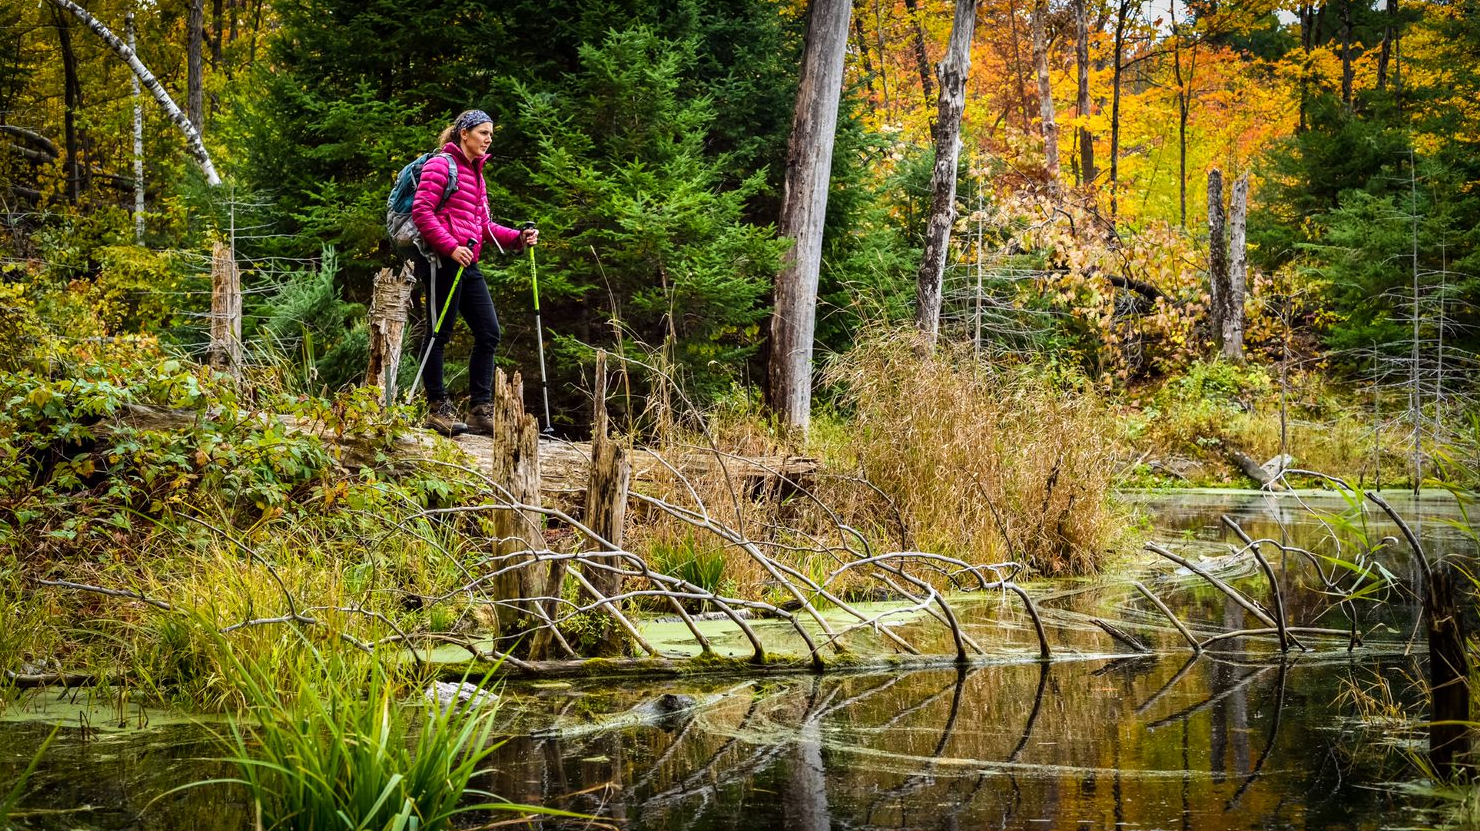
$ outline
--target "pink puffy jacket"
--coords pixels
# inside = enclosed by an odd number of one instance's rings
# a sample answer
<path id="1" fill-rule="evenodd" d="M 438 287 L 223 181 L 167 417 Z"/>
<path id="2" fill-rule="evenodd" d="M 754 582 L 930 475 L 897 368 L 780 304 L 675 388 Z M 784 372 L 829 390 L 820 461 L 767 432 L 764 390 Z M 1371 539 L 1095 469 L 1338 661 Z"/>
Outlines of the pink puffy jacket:
<path id="1" fill-rule="evenodd" d="M 487 155 L 469 162 L 458 143 L 450 142 L 443 147 L 457 165 L 458 188 L 447 200 L 440 210 L 435 210 L 449 180 L 448 163 L 445 157 L 436 156 L 428 160 L 424 166 L 412 206 L 412 219 L 427 243 L 442 256 L 449 257 L 457 247 L 474 239 L 473 254 L 477 259 L 486 240 L 495 240 L 506 252 L 521 249 L 520 231 L 493 222 L 490 216 L 482 171 Z"/>

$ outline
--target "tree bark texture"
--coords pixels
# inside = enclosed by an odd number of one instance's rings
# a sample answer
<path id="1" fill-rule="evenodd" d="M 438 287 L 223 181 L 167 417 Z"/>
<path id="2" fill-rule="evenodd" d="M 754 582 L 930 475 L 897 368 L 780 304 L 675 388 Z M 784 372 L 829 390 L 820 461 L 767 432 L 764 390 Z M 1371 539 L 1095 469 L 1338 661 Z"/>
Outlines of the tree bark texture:
<path id="1" fill-rule="evenodd" d="M 76 204 L 80 198 L 84 165 L 80 157 L 80 144 L 76 124 L 76 114 L 81 105 L 76 56 L 71 39 L 71 27 L 60 11 L 53 9 L 53 16 L 55 20 L 64 80 L 64 135 L 67 179 L 65 192 L 69 203 Z"/>
<path id="2" fill-rule="evenodd" d="M 1209 171 L 1207 190 L 1209 236 L 1208 240 L 1209 260 L 1209 296 L 1210 328 L 1215 342 L 1221 345 L 1224 322 L 1228 314 L 1228 298 L 1230 293 L 1226 238 L 1226 221 L 1223 200 L 1223 181 L 1221 171 L 1214 169 Z"/>
<path id="3" fill-rule="evenodd" d="M 780 235 L 793 241 L 777 279 L 769 345 L 768 400 L 784 426 L 804 436 L 809 425 L 813 343 L 822 239 L 851 8 L 851 0 L 811 0 L 806 48 L 805 48 L 790 140 L 779 228 Z"/>
<path id="4" fill-rule="evenodd" d="M 130 73 L 131 97 L 133 104 L 133 120 L 132 129 L 133 151 L 134 201 L 134 219 L 136 244 L 143 245 L 145 233 L 145 197 L 142 93 L 138 76 Z M 135 14 L 131 11 L 126 14 L 126 31 L 129 50 L 136 50 Z"/>
<path id="5" fill-rule="evenodd" d="M 1354 74 L 1352 58 L 1352 44 L 1353 26 L 1351 4 L 1351 0 L 1343 0 L 1341 10 L 1341 61 L 1342 67 L 1341 90 L 1342 100 L 1347 112 L 1351 113 L 1353 106 L 1353 88 Z"/>
<path id="6" fill-rule="evenodd" d="M 917 5 L 917 0 L 905 0 L 905 6 L 910 20 L 910 24 L 913 36 L 913 49 L 922 86 L 923 99 L 927 107 L 935 98 L 932 80 L 932 74 L 928 58 L 923 28 L 920 21 Z"/>
<path id="7" fill-rule="evenodd" d="M 596 362 L 590 475 L 586 491 L 585 522 L 592 531 L 617 549 L 622 549 L 628 492 L 631 475 L 631 463 L 626 449 L 608 434 L 606 369 L 604 352 L 598 352 Z M 619 627 L 610 619 L 602 617 L 599 638 L 601 655 L 618 655 L 626 653 L 625 642 Z M 586 572 L 587 579 L 603 597 L 614 597 L 622 592 L 622 576 L 594 567 Z M 591 545 L 604 547 L 604 543 L 592 540 Z"/>
<path id="8" fill-rule="evenodd" d="M 537 420 L 524 411 L 522 377 L 517 371 L 511 380 L 502 370 L 495 370 L 493 398 L 495 430 L 489 473 L 491 479 L 505 489 L 512 503 L 540 506 L 539 430 Z M 501 510 L 494 513 L 494 536 L 499 539 L 498 554 L 506 557 L 505 566 L 508 570 L 497 578 L 492 589 L 498 599 L 543 597 L 547 589 L 548 565 L 529 562 L 535 558 L 534 552 L 546 549 L 541 515 L 533 512 L 514 510 Z M 501 605 L 498 610 L 500 635 L 518 634 L 529 629 L 528 624 L 549 612 L 539 601 L 531 601 L 518 607 Z M 536 653 L 537 644 L 532 638 L 529 657 L 536 660 L 544 656 Z"/>
<path id="9" fill-rule="evenodd" d="M 71 0 L 47 0 L 55 5 L 73 14 L 102 39 L 116 55 L 125 61 L 144 86 L 162 107 L 171 121 L 185 136 L 189 152 L 199 165 L 209 185 L 218 186 L 221 182 L 199 132 L 189 118 L 175 103 L 152 73 L 142 63 L 133 49 L 84 9 Z"/>
<path id="10" fill-rule="evenodd" d="M 960 126 L 965 103 L 965 87 L 970 65 L 970 50 L 976 16 L 977 0 L 957 0 L 951 33 L 946 54 L 939 66 L 940 93 L 938 106 L 934 166 L 931 186 L 932 198 L 921 264 L 917 276 L 917 309 L 916 320 L 925 348 L 933 347 L 938 337 L 942 300 L 943 277 L 950 246 L 950 235 L 956 214 L 955 205 Z"/>
<path id="11" fill-rule="evenodd" d="M 1459 607 L 1455 585 L 1455 570 L 1450 563 L 1440 560 L 1429 572 L 1423 604 L 1429 651 L 1429 683 L 1432 699 L 1432 717 L 1429 729 L 1430 759 L 1436 771 L 1445 779 L 1455 775 L 1458 765 L 1469 760 L 1470 738 L 1468 723 L 1471 719 L 1468 683 L 1470 672 L 1464 628 L 1464 614 Z"/>
<path id="12" fill-rule="evenodd" d="M 1074 0 L 1076 35 L 1075 49 L 1077 85 L 1077 114 L 1081 122 L 1077 132 L 1080 163 L 1081 184 L 1092 184 L 1097 177 L 1094 151 L 1093 134 L 1083 122 L 1091 115 L 1091 104 L 1089 78 L 1089 23 L 1088 0 Z"/>
<path id="13" fill-rule="evenodd" d="M 216 370 L 228 373 L 239 379 L 242 365 L 242 297 L 239 270 L 228 247 L 218 242 L 213 248 L 212 269 L 212 303 L 209 353 L 211 366 Z"/>
<path id="14" fill-rule="evenodd" d="M 1377 65 L 1376 76 L 1376 90 L 1381 91 L 1386 89 L 1396 30 L 1394 23 L 1397 11 L 1397 0 L 1387 0 L 1385 12 L 1386 16 L 1386 22 Z"/>
<path id="15" fill-rule="evenodd" d="M 365 384 L 382 388 L 387 407 L 396 401 L 398 368 L 400 364 L 410 298 L 415 281 L 409 261 L 396 275 L 389 269 L 382 269 L 374 279 L 372 297 L 368 318 L 369 342 L 369 358 Z"/>
<path id="16" fill-rule="evenodd" d="M 1235 181 L 1230 201 L 1229 220 L 1229 292 L 1222 332 L 1222 356 L 1226 359 L 1238 363 L 1243 363 L 1244 317 L 1244 301 L 1247 289 L 1247 259 L 1246 236 L 1247 204 L 1249 176 L 1245 174 Z"/>
<path id="17" fill-rule="evenodd" d="M 1123 59 L 1125 33 L 1132 4 L 1124 0 L 1117 5 L 1117 11 L 1113 47 L 1112 100 L 1109 172 L 1110 196 L 1110 212 L 1112 225 L 1118 216 L 1118 167 L 1120 128 L 1120 106 L 1123 72 L 1124 68 Z"/>
<path id="18" fill-rule="evenodd" d="M 1047 54 L 1046 21 L 1049 0 L 1034 0 L 1031 18 L 1033 49 L 1038 92 L 1041 134 L 1044 143 L 1045 163 L 1045 172 L 1050 192 L 1057 192 L 1060 173 L 1058 134 Z"/>
<path id="19" fill-rule="evenodd" d="M 204 105 L 203 84 L 204 14 L 204 0 L 190 0 L 187 24 L 187 114 L 197 131 L 203 132 Z"/>

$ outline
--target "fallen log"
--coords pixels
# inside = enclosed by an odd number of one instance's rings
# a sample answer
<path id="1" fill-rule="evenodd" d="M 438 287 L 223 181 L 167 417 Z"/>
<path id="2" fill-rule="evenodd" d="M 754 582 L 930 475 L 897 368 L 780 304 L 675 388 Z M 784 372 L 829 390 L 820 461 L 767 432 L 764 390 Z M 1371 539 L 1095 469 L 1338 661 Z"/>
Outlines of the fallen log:
<path id="1" fill-rule="evenodd" d="M 755 494 L 791 491 L 820 469 L 816 458 L 786 455 L 757 457 L 742 457 L 690 449 L 679 454 L 665 454 L 653 449 L 635 448 L 630 452 L 631 480 L 634 485 L 672 481 L 674 473 L 691 478 L 729 475 L 742 493 Z M 338 434 L 327 425 L 291 416 L 261 413 L 237 415 L 241 419 L 277 420 L 292 430 L 315 435 L 339 448 L 339 465 L 347 470 L 390 464 L 397 468 L 437 458 L 437 450 L 450 440 L 474 462 L 469 466 L 482 471 L 495 470 L 497 443 L 493 438 L 468 434 L 449 440 L 428 431 L 412 430 L 398 434 L 389 444 L 353 434 Z M 540 491 L 583 503 L 592 457 L 591 443 L 540 437 L 539 446 Z M 111 426 L 156 430 L 186 430 L 196 425 L 199 420 L 217 417 L 205 412 L 131 404 L 123 406 L 111 420 Z M 96 429 L 107 431 L 108 423 Z"/>

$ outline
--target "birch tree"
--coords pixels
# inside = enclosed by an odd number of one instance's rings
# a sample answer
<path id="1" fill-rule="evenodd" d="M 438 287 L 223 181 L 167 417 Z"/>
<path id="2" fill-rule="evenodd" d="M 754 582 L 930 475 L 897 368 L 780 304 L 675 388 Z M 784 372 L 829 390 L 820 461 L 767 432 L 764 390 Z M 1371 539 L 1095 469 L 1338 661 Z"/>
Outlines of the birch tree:
<path id="1" fill-rule="evenodd" d="M 811 0 L 808 29 L 789 145 L 779 228 L 780 236 L 794 241 L 777 277 L 770 337 L 767 398 L 783 425 L 804 436 L 809 425 L 813 343 L 823 230 L 851 9 L 851 0 Z"/>
<path id="2" fill-rule="evenodd" d="M 949 249 L 951 230 L 956 215 L 955 206 L 960 127 L 965 103 L 965 86 L 970 66 L 970 50 L 976 16 L 977 0 L 957 0 L 950 38 L 945 56 L 938 68 L 940 91 L 936 126 L 935 161 L 932 176 L 932 200 L 926 232 L 924 253 L 917 277 L 917 324 L 926 348 L 933 347 L 938 337 L 941 308 L 943 275 Z"/>
<path id="3" fill-rule="evenodd" d="M 131 73 L 131 96 L 133 107 L 132 131 L 133 147 L 133 173 L 135 244 L 143 245 L 145 234 L 145 191 L 144 170 L 143 107 L 141 88 L 138 76 Z M 127 44 L 130 50 L 136 51 L 135 13 L 131 11 L 126 14 L 126 24 Z"/>
<path id="4" fill-rule="evenodd" d="M 161 106 L 172 123 L 184 134 L 189 152 L 199 165 L 208 183 L 217 187 L 221 182 L 210 156 L 204 145 L 199 132 L 189 118 L 183 113 L 149 69 L 141 62 L 133 49 L 106 26 L 71 0 L 47 0 L 55 6 L 72 14 L 102 39 L 117 56 L 127 64 L 143 85 Z"/>

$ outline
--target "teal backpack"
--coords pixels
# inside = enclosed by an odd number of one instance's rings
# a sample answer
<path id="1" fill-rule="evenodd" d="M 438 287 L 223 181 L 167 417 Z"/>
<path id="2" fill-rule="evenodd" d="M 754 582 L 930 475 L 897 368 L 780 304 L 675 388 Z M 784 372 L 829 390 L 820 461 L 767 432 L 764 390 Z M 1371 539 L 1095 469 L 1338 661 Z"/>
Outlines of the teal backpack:
<path id="1" fill-rule="evenodd" d="M 399 256 L 406 259 L 414 251 L 420 250 L 424 254 L 430 254 L 411 216 L 412 206 L 422 172 L 427 162 L 436 156 L 445 157 L 448 163 L 449 175 L 448 183 L 436 207 L 439 212 L 445 205 L 450 196 L 458 190 L 458 168 L 451 154 L 444 151 L 424 153 L 403 167 L 398 174 L 387 201 L 386 228 L 392 246 Z"/>

